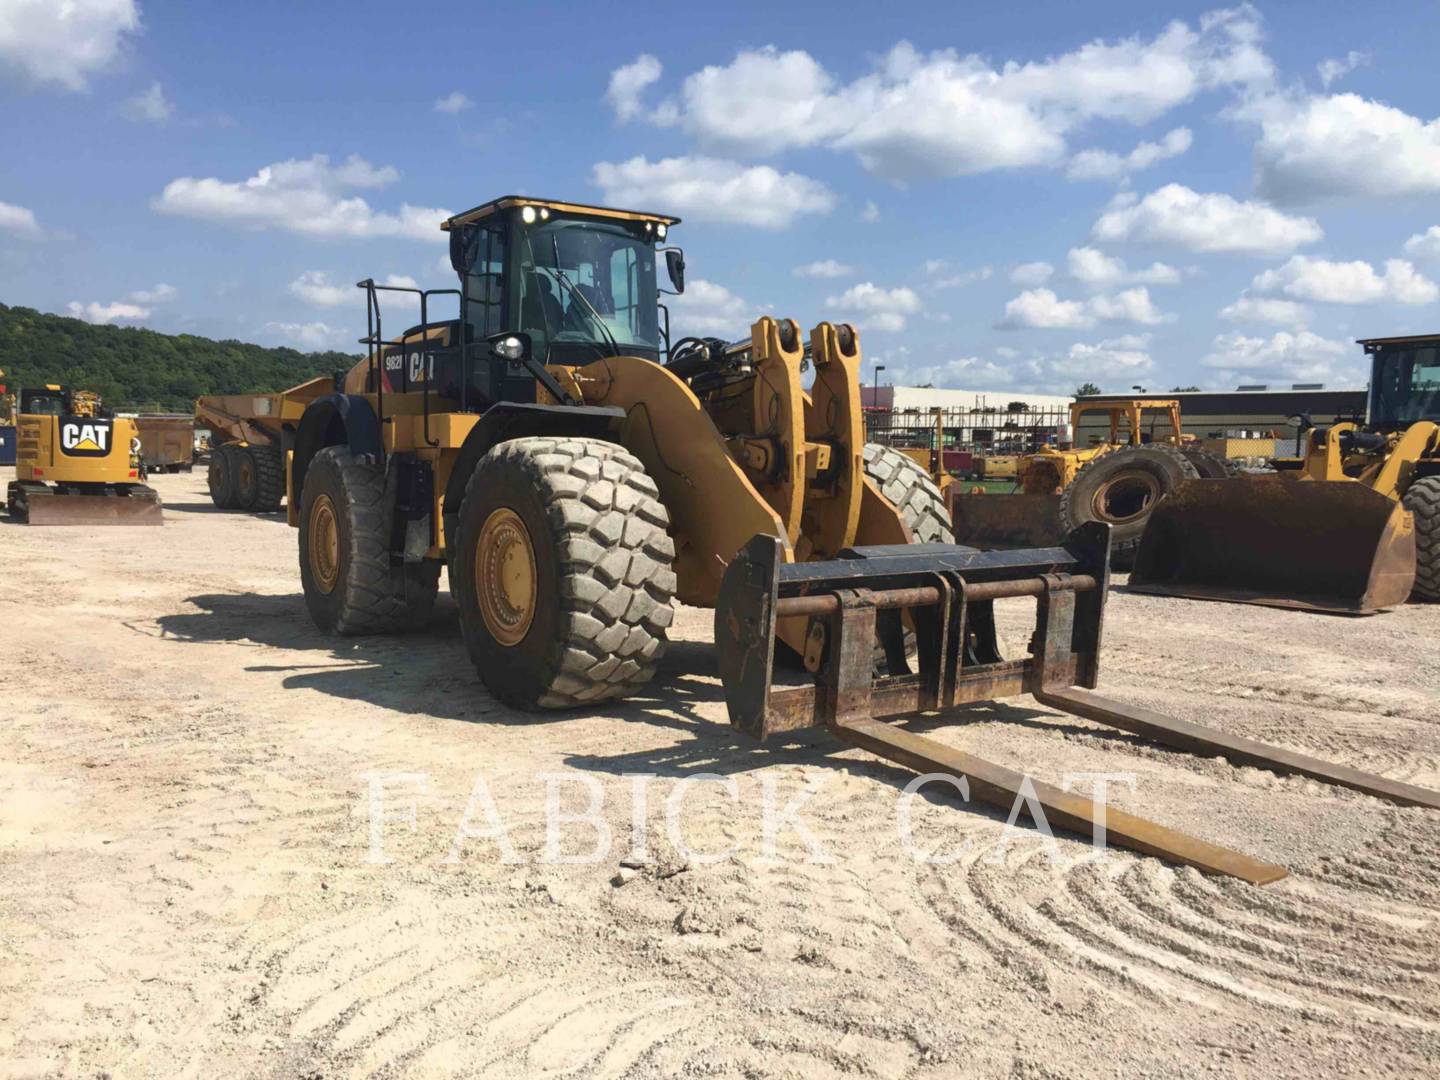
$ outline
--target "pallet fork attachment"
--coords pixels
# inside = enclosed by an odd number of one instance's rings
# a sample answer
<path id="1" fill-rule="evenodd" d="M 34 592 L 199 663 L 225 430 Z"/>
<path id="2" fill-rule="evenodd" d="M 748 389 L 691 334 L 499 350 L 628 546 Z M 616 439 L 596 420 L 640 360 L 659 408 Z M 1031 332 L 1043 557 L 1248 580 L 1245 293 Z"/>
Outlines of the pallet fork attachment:
<path id="1" fill-rule="evenodd" d="M 883 722 L 888 719 L 953 710 L 966 704 L 1030 692 L 1041 704 L 1187 751 L 1326 781 L 1406 805 L 1440 808 L 1440 794 L 1119 703 L 1095 694 L 1108 576 L 1108 526 L 1091 523 L 1071 532 L 1058 547 L 983 552 L 956 545 L 926 544 L 851 548 L 829 561 L 784 562 L 783 546 L 773 536 L 755 536 L 728 566 L 716 606 L 715 638 L 730 723 L 757 738 L 821 725 L 839 739 L 915 770 L 965 776 L 973 797 L 1009 811 L 1022 796 L 1025 774 L 986 761 Z M 1049 823 L 1089 836 L 1102 827 L 1109 842 L 1183 865 L 1264 885 L 1286 875 L 1287 870 L 1112 808 L 1098 821 L 1090 799 L 1034 780 L 1029 787 Z M 777 687 L 772 684 L 777 618 L 810 617 L 806 665 L 815 678 L 809 685 Z M 1009 597 L 1037 598 L 1037 626 L 1026 659 L 1002 660 L 996 639 L 992 602 Z M 908 669 L 906 625 L 913 627 L 918 671 Z M 885 654 L 884 674 L 875 675 L 877 638 Z"/>

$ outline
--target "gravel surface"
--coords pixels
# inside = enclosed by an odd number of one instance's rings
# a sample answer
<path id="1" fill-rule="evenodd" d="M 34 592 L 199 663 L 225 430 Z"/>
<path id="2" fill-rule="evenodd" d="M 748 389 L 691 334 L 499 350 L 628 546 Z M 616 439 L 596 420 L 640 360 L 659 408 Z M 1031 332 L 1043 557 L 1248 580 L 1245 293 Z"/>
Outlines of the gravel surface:
<path id="1" fill-rule="evenodd" d="M 490 700 L 469 666 L 447 595 L 427 630 L 405 638 L 330 640 L 311 627 L 299 591 L 295 535 L 281 519 L 213 511 L 200 473 L 157 478 L 167 505 L 164 529 L 28 529 L 0 519 L 6 722 L 0 726 L 0 1075 L 231 1076 L 428 1075 L 1032 1077 L 1435 1075 L 1440 1044 L 1440 812 L 1402 808 L 1308 781 L 1186 756 L 1012 698 L 912 728 L 1053 783 L 1078 772 L 1133 774 L 1111 797 L 1123 808 L 1290 868 L 1289 878 L 1258 888 L 1114 850 L 1097 861 L 1081 839 L 1006 828 L 1005 815 L 936 796 L 914 799 L 912 847 L 897 832 L 897 796 L 911 774 L 815 735 L 762 749 L 725 726 L 706 611 L 682 609 L 661 674 L 639 699 L 595 711 L 531 717 Z M 1107 615 L 1102 691 L 1124 701 L 1440 789 L 1440 605 L 1357 619 L 1129 595 L 1117 588 Z M 1029 634 L 1027 602 L 1009 601 L 999 615 L 1012 656 Z M 763 812 L 809 792 L 798 819 L 767 837 Z M 372 819 L 371 787 L 383 788 L 388 819 Z M 635 820 L 645 823 L 645 852 L 631 852 Z M 614 842 L 600 859 L 585 858 L 606 831 Z"/>

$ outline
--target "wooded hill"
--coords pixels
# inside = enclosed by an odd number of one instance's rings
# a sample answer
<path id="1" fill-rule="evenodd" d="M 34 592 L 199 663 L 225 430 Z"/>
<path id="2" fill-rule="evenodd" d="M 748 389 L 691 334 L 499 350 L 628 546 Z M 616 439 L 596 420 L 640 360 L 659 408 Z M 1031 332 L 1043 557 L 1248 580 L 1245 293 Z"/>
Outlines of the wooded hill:
<path id="1" fill-rule="evenodd" d="M 0 368 L 10 391 L 52 382 L 98 392 L 111 407 L 136 407 L 191 412 L 195 397 L 215 393 L 272 392 L 352 365 L 357 357 L 337 352 L 304 353 L 288 348 L 269 348 L 233 340 L 219 341 L 189 334 L 171 335 L 146 329 L 92 324 L 78 319 L 0 304 Z"/>

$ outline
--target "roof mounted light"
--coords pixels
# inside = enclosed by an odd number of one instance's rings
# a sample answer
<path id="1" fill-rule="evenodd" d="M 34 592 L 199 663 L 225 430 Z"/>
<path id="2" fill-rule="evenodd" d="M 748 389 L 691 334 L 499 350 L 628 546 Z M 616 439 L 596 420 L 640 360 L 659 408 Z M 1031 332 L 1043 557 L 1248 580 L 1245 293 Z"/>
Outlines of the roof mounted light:
<path id="1" fill-rule="evenodd" d="M 666 238 L 667 232 L 667 225 L 662 222 L 656 224 L 655 229 L 656 235 L 658 239 L 663 240 Z"/>
<path id="2" fill-rule="evenodd" d="M 527 205 L 522 208 L 521 213 L 522 221 L 526 224 L 533 224 L 537 218 L 537 211 L 535 206 Z"/>
<path id="3" fill-rule="evenodd" d="M 540 210 L 540 219 L 544 221 L 548 220 L 551 216 L 548 208 L 542 207 Z"/>

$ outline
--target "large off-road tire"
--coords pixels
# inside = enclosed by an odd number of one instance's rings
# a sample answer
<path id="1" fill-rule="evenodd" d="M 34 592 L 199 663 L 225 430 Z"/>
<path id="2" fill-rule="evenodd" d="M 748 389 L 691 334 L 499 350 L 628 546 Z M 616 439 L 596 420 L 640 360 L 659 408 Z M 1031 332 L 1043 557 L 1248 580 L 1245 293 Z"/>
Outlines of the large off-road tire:
<path id="1" fill-rule="evenodd" d="M 1198 478 L 1197 469 L 1178 448 L 1159 444 L 1145 444 L 1119 448 L 1094 459 L 1083 466 L 1061 496 L 1058 514 L 1063 527 L 1071 529 L 1090 521 L 1101 521 L 1111 525 L 1111 563 L 1117 569 L 1130 569 L 1151 509 L 1162 497 L 1172 491 L 1184 480 Z"/>
<path id="2" fill-rule="evenodd" d="M 406 631 L 425 623 L 432 611 L 438 587 L 440 561 L 398 562 L 391 558 L 390 541 L 394 497 L 387 487 L 383 467 L 358 462 L 345 447 L 330 446 L 315 454 L 306 473 L 299 518 L 299 560 L 306 605 L 319 628 L 347 636 Z"/>
<path id="3" fill-rule="evenodd" d="M 232 450 L 232 474 L 234 478 L 234 500 L 237 508 L 247 511 L 255 509 L 258 492 L 258 475 L 255 457 L 251 447 L 234 446 Z"/>
<path id="4" fill-rule="evenodd" d="M 649 681 L 665 649 L 676 586 L 668 515 L 642 463 L 619 445 L 587 438 L 529 437 L 499 443 L 482 458 L 467 482 L 450 561 L 450 580 L 467 647 L 481 679 L 497 698 L 522 710 L 566 708 L 625 696 Z"/>
<path id="5" fill-rule="evenodd" d="M 237 509 L 235 456 L 242 449 L 231 444 L 223 444 L 212 447 L 207 475 L 208 488 L 213 504 L 219 509 L 227 510 Z"/>
<path id="6" fill-rule="evenodd" d="M 907 456 L 894 449 L 868 442 L 863 449 L 863 466 L 866 476 L 873 481 L 887 500 L 901 513 L 916 543 L 954 543 L 954 538 L 950 516 L 942 493 L 927 471 Z"/>
<path id="7" fill-rule="evenodd" d="M 1234 461 L 1222 457 L 1202 448 L 1193 446 L 1181 446 L 1180 451 L 1195 469 L 1201 479 L 1226 479 L 1240 476 L 1240 468 Z"/>
<path id="8" fill-rule="evenodd" d="M 254 477 L 254 496 L 249 508 L 254 513 L 272 513 L 279 510 L 285 491 L 285 479 L 282 452 L 278 446 L 264 445 L 251 445 L 242 452 L 248 456 Z"/>
<path id="9" fill-rule="evenodd" d="M 1402 501 L 1405 508 L 1410 511 L 1414 518 L 1416 549 L 1416 575 L 1412 593 L 1413 598 L 1440 602 L 1440 476 L 1431 476 L 1414 481 L 1404 495 Z"/>

